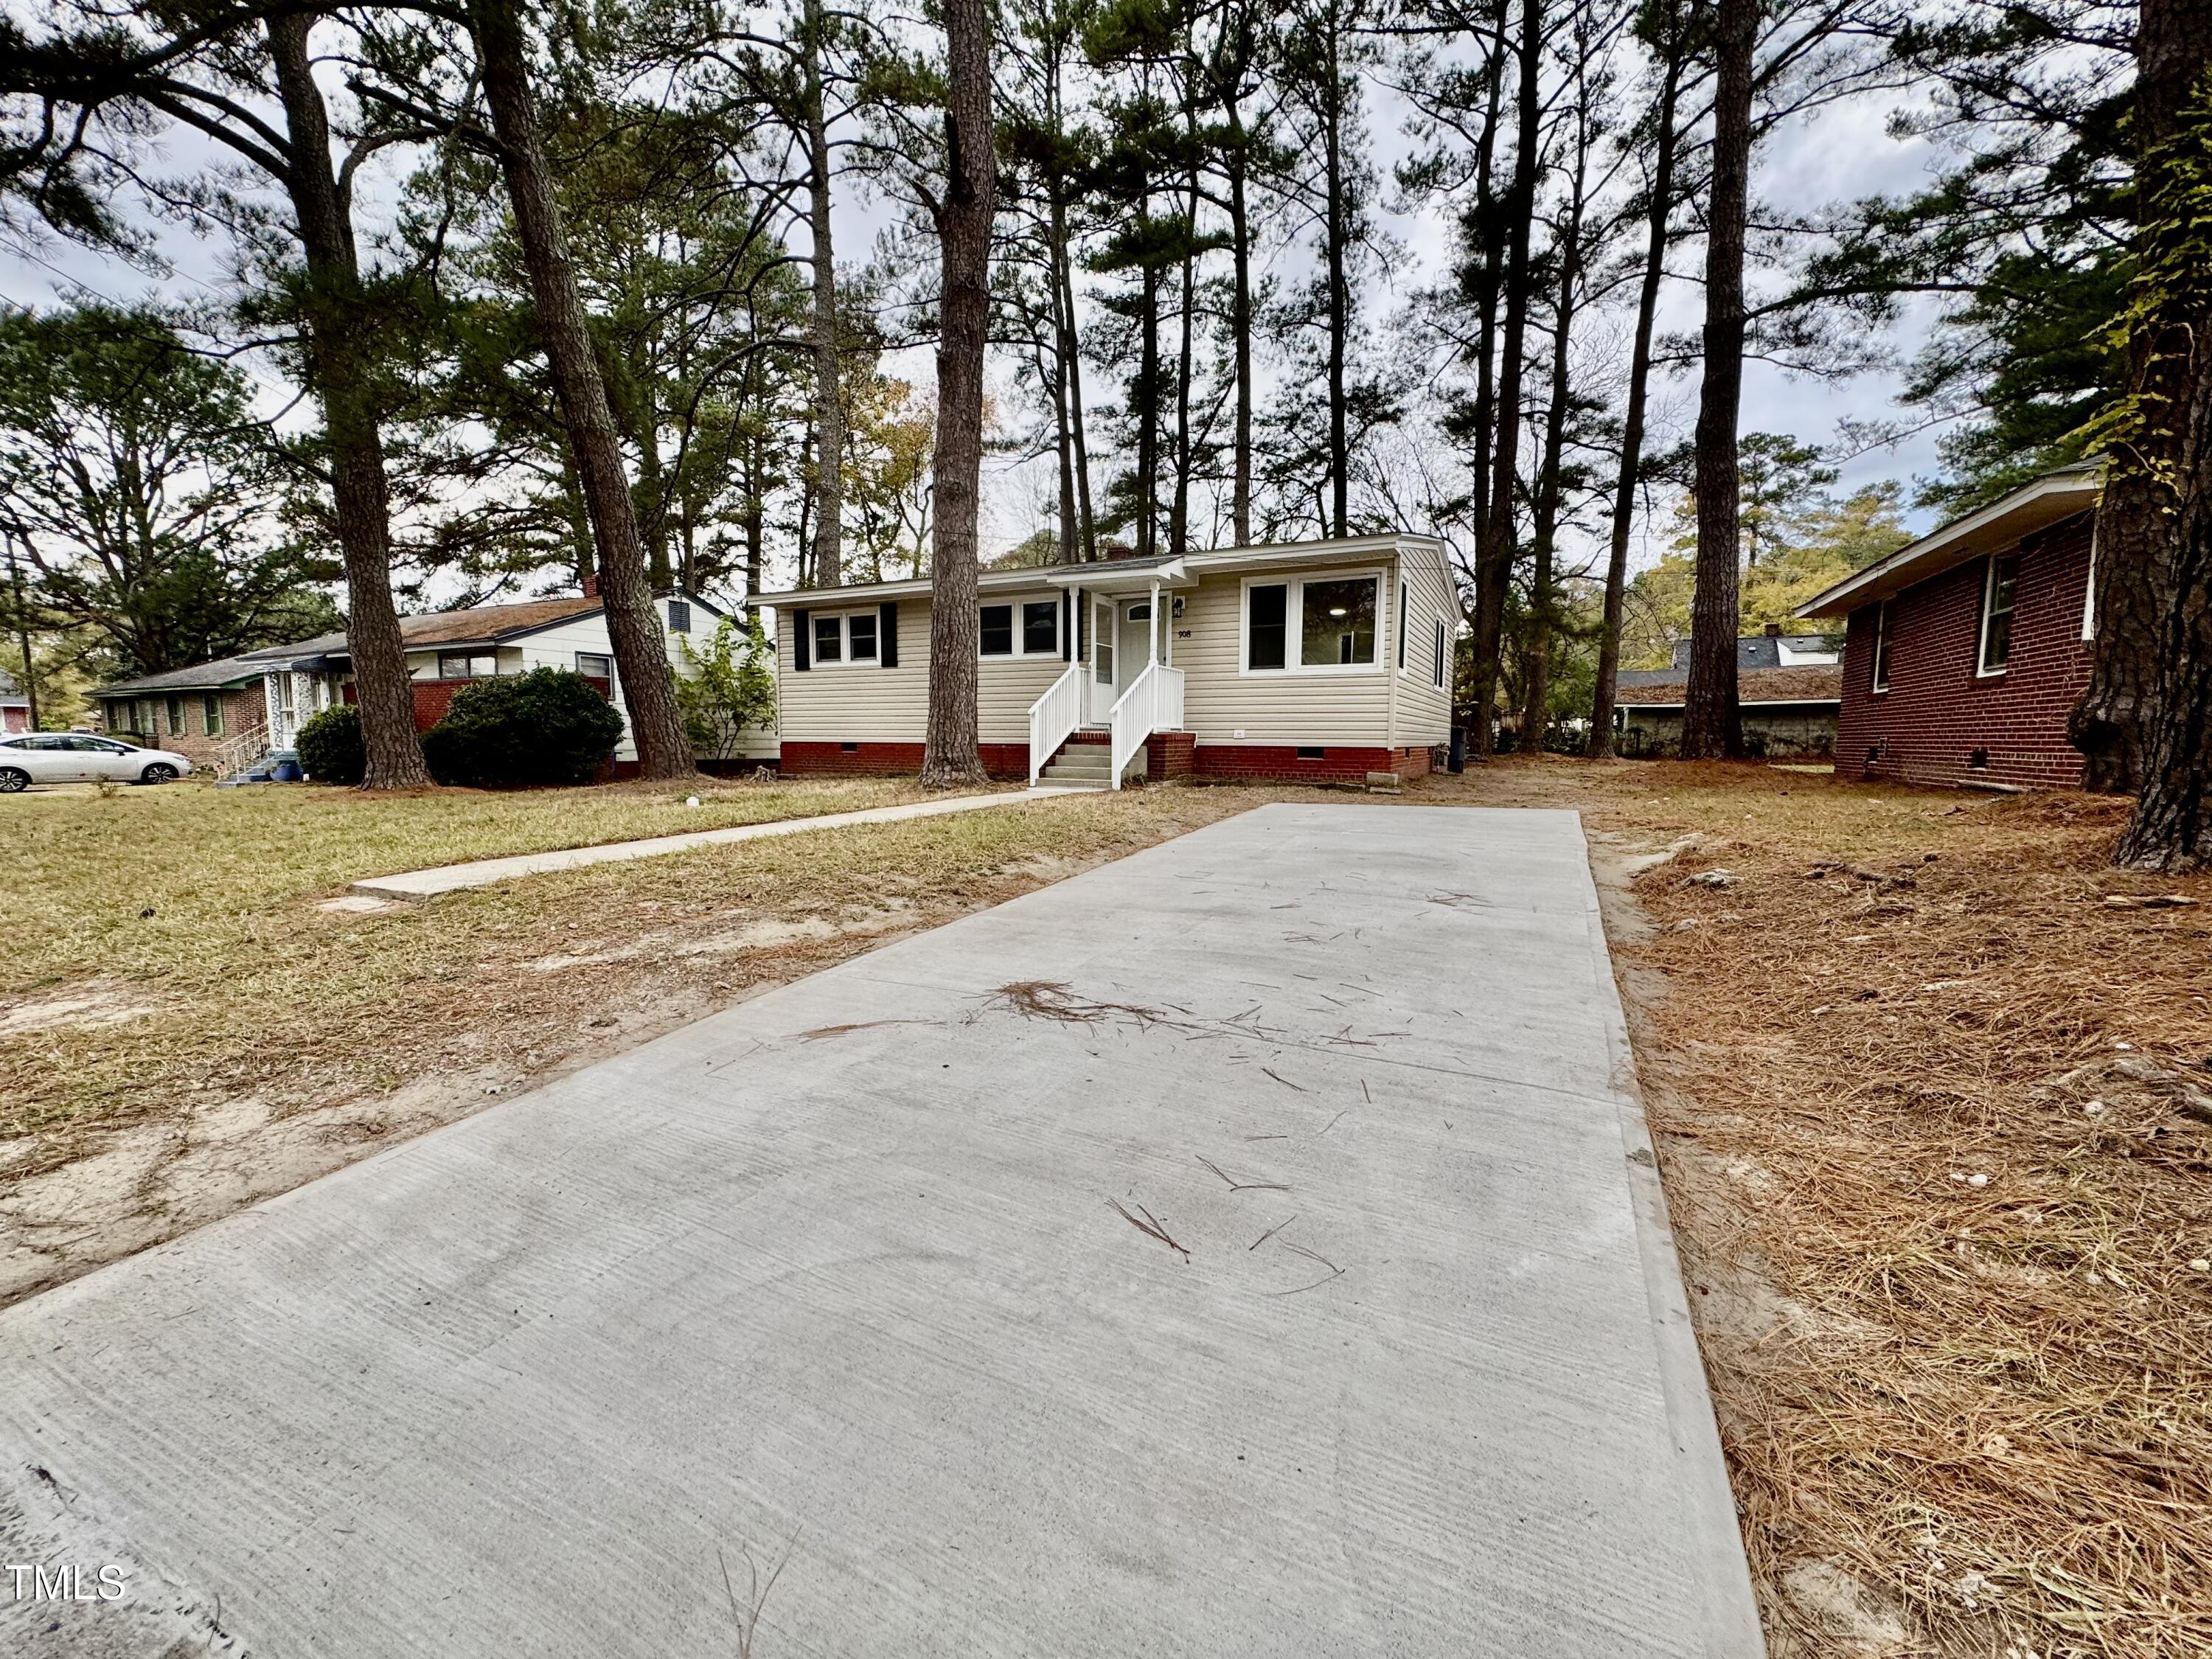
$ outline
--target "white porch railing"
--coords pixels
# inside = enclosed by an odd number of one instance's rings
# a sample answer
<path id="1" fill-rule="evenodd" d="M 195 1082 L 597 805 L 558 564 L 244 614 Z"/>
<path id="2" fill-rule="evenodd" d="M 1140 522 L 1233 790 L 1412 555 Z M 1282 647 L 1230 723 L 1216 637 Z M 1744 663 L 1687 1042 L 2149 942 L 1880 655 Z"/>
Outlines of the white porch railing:
<path id="1" fill-rule="evenodd" d="M 1084 697 L 1083 663 L 1074 661 L 1030 709 L 1030 785 L 1035 787 L 1042 771 L 1060 748 L 1080 725 Z"/>
<path id="2" fill-rule="evenodd" d="M 1111 735 L 1110 787 L 1121 789 L 1123 770 L 1155 731 L 1180 729 L 1183 721 L 1184 671 L 1156 662 L 1149 665 L 1115 704 L 1110 714 Z"/>
<path id="3" fill-rule="evenodd" d="M 217 777 L 229 776 L 258 762 L 270 748 L 265 727 L 252 727 L 240 734 L 220 740 L 214 747 L 210 770 Z"/>

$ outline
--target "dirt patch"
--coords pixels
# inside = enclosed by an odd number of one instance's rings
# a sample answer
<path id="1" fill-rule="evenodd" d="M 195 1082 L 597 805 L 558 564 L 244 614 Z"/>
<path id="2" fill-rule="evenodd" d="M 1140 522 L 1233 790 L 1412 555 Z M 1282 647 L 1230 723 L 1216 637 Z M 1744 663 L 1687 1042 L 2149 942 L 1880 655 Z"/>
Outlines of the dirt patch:
<path id="1" fill-rule="evenodd" d="M 65 988 L 42 995 L 0 1003 L 0 1038 L 19 1037 L 67 1028 L 90 1028 L 128 1024 L 150 1017 L 156 1006 L 149 1000 L 118 984 L 87 983 Z"/>

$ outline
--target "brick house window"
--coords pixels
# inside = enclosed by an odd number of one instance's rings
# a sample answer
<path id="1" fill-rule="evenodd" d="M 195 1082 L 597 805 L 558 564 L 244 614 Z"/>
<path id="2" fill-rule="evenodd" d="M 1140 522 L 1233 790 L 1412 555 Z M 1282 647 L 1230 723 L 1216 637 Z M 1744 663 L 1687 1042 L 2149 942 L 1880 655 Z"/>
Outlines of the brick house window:
<path id="1" fill-rule="evenodd" d="M 438 659 L 438 677 L 442 679 L 461 679 L 496 677 L 497 663 L 495 653 L 441 653 Z"/>
<path id="2" fill-rule="evenodd" d="M 182 734 L 184 729 L 183 701 L 180 696 L 172 695 L 166 698 L 166 712 L 168 732 L 172 735 Z"/>
<path id="3" fill-rule="evenodd" d="M 209 737 L 223 736 L 224 729 L 221 697 L 214 694 L 204 694 L 201 699 L 204 730 Z"/>
<path id="4" fill-rule="evenodd" d="M 1986 579 L 1978 672 L 1984 677 L 2002 673 L 2008 665 L 2016 593 L 2019 559 L 2015 556 L 1993 556 L 1989 563 Z"/>
<path id="5" fill-rule="evenodd" d="M 1877 606 L 1872 678 L 1872 690 L 1877 692 L 1886 691 L 1890 684 L 1891 618 L 1891 603 L 1886 599 Z"/>

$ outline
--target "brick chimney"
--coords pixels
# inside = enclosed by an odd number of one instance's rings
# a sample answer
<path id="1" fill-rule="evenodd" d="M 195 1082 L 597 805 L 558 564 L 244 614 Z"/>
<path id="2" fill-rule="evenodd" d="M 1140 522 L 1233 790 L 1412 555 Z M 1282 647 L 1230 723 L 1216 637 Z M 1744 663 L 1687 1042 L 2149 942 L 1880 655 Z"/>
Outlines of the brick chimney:
<path id="1" fill-rule="evenodd" d="M 1770 638 L 1780 638 L 1784 636 L 1782 625 L 1778 623 L 1770 622 L 1765 625 L 1765 635 Z"/>
<path id="2" fill-rule="evenodd" d="M 599 579 L 596 572 L 583 574 L 581 580 L 581 590 L 584 597 L 593 599 L 600 597 Z"/>

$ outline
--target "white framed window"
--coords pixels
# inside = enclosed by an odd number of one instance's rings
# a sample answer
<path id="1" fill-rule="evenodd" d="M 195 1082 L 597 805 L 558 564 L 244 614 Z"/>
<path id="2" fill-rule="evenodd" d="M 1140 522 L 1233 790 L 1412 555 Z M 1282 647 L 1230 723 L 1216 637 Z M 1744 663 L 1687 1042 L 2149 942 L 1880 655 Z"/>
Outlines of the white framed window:
<path id="1" fill-rule="evenodd" d="M 1449 682 L 1449 654 L 1451 641 L 1448 623 L 1440 614 L 1434 621 L 1434 684 L 1440 689 L 1447 689 Z"/>
<path id="2" fill-rule="evenodd" d="M 1871 688 L 1876 693 L 1885 692 L 1889 689 L 1890 680 L 1892 626 L 1891 618 L 1892 601 L 1884 599 L 1876 607 Z"/>
<path id="3" fill-rule="evenodd" d="M 1401 672 L 1409 672 L 1410 603 L 1410 584 L 1402 575 L 1398 582 L 1397 607 L 1395 617 L 1395 637 L 1394 647 L 1396 666 Z"/>
<path id="4" fill-rule="evenodd" d="M 1061 600 L 1054 599 L 989 603 L 979 606 L 979 655 L 985 657 L 1060 656 L 1060 649 Z"/>
<path id="5" fill-rule="evenodd" d="M 581 676 L 613 681 L 614 677 L 612 656 L 608 653 L 574 653 L 574 672 Z"/>
<path id="6" fill-rule="evenodd" d="M 2093 642 L 2095 636 L 2095 596 L 2099 565 L 2098 552 L 2098 532 L 2096 523 L 2093 520 L 2080 640 L 2085 642 Z"/>
<path id="7" fill-rule="evenodd" d="M 842 613 L 813 614 L 810 619 L 812 639 L 811 666 L 817 667 L 848 665 L 872 667 L 879 664 L 881 650 L 878 613 L 873 610 Z"/>
<path id="8" fill-rule="evenodd" d="M 2005 673 L 2008 663 L 2020 560 L 2017 556 L 1991 556 L 1987 566 L 1977 672 L 1982 678 Z"/>
<path id="9" fill-rule="evenodd" d="M 1381 666 L 1376 635 L 1382 607 L 1382 574 L 1378 571 L 1344 571 L 1285 577 L 1253 577 L 1243 580 L 1239 673 L 1372 673 Z"/>
<path id="10" fill-rule="evenodd" d="M 498 672 L 496 653 L 487 652 L 443 652 L 438 656 L 438 677 L 441 679 L 460 679 L 495 677 Z"/>

